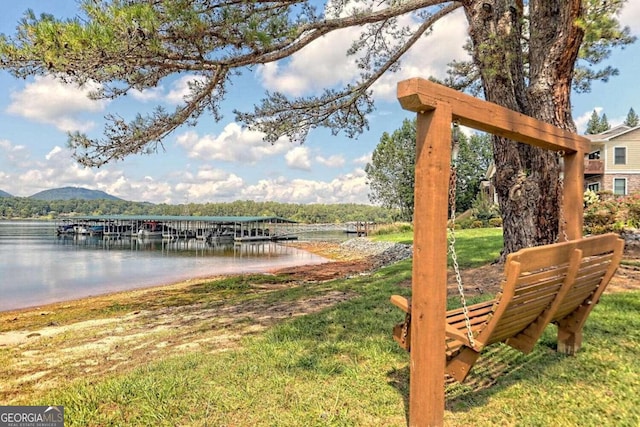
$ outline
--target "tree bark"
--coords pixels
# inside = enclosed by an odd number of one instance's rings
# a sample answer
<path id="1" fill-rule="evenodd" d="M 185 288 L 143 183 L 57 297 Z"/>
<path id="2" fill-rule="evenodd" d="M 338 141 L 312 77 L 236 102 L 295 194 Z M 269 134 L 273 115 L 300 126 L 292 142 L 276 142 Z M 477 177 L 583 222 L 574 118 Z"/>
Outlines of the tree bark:
<path id="1" fill-rule="evenodd" d="M 573 70 L 584 32 L 575 23 L 582 13 L 582 0 L 559 2 L 544 0 L 529 0 L 529 27 L 528 44 L 524 43 L 525 33 L 522 2 L 514 0 L 467 0 L 464 5 L 473 47 L 473 57 L 480 70 L 484 93 L 487 100 L 565 129 L 575 131 L 575 127 L 571 114 L 570 96 Z M 495 185 L 503 218 L 504 246 L 502 257 L 521 248 L 550 243 L 557 240 L 561 215 L 559 211 L 561 188 L 558 154 L 494 136 L 494 159 L 496 166 Z"/>

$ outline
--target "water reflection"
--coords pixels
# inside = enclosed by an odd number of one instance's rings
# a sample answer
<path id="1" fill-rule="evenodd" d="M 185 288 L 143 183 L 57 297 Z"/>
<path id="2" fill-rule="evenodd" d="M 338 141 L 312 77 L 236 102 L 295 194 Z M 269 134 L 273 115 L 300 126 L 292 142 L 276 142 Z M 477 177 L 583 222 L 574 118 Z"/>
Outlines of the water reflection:
<path id="1" fill-rule="evenodd" d="M 56 236 L 54 223 L 0 221 L 0 311 L 116 291 L 170 283 L 190 278 L 249 272 L 263 272 L 286 266 L 326 262 L 325 259 L 291 247 L 271 242 L 256 242 L 239 244 L 216 242 L 211 243 L 196 239 L 179 239 L 175 240 L 101 237 L 89 236 Z"/>
<path id="2" fill-rule="evenodd" d="M 282 250 L 274 251 L 275 245 L 270 242 L 251 242 L 240 244 L 232 242 L 211 242 L 201 239 L 151 239 L 132 237 L 98 236 L 80 235 L 59 235 L 56 242 L 62 245 L 75 245 L 90 249 L 117 250 L 142 251 L 155 251 L 168 256 L 176 255 L 183 256 L 240 256 L 248 254 L 267 254 L 271 252 L 282 252 Z"/>

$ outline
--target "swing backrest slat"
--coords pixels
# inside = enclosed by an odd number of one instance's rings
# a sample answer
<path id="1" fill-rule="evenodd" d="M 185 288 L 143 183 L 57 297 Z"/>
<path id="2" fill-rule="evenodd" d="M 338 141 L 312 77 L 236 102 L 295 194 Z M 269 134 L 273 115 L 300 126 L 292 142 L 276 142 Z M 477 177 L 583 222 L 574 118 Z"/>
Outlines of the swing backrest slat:
<path id="1" fill-rule="evenodd" d="M 502 297 L 496 302 L 497 309 L 503 306 L 500 316 L 494 316 L 477 338 L 478 342 L 485 346 L 504 341 L 522 332 L 528 328 L 542 316 L 545 310 L 551 306 L 565 281 L 570 262 L 572 252 L 575 247 L 575 242 L 564 242 L 555 244 L 523 249 L 508 256 L 506 261 L 505 274 L 507 278 L 503 283 Z M 510 277 L 509 270 L 514 268 L 517 264 L 518 274 Z"/>
<path id="2" fill-rule="evenodd" d="M 583 257 L 577 277 L 574 284 L 560 304 L 551 321 L 555 323 L 566 321 L 578 310 L 582 309 L 581 318 L 579 322 L 581 327 L 592 307 L 599 299 L 619 265 L 623 253 L 624 241 L 615 234 L 607 234 L 577 241 L 577 247 L 583 251 Z M 591 306 L 585 314 L 584 306 Z"/>
<path id="3" fill-rule="evenodd" d="M 505 267 L 505 279 L 500 293 L 492 300 L 472 305 L 467 308 L 469 321 L 474 335 L 473 344 L 464 339 L 467 327 L 463 308 L 447 311 L 446 323 L 463 334 L 450 334 L 446 340 L 447 372 L 460 381 L 465 378 L 475 360 L 468 351 L 478 353 L 486 346 L 503 341 L 513 347 L 526 353 L 530 352 L 548 324 L 553 322 L 568 330 L 581 328 L 593 305 L 597 301 L 612 277 L 621 259 L 624 243 L 615 233 L 520 250 L 508 256 Z M 395 295 L 391 301 L 407 313 L 411 312 L 411 300 Z M 404 348 L 410 350 L 410 339 L 403 341 L 398 336 L 399 326 L 393 335 Z"/>

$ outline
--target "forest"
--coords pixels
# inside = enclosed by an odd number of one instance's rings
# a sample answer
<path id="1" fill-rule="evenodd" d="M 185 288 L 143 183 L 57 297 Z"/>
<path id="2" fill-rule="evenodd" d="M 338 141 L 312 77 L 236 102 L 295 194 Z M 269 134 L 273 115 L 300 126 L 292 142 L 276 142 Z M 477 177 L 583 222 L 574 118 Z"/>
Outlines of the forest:
<path id="1" fill-rule="evenodd" d="M 303 223 L 337 223 L 353 221 L 369 221 L 381 223 L 393 222 L 399 213 L 395 210 L 370 205 L 352 204 L 297 204 L 272 202 L 237 201 L 226 203 L 187 204 L 175 205 L 102 199 L 94 200 L 73 199 L 69 200 L 39 200 L 23 197 L 2 197 L 0 201 L 0 219 L 53 219 L 77 215 L 180 215 L 203 216 L 277 216 Z"/>

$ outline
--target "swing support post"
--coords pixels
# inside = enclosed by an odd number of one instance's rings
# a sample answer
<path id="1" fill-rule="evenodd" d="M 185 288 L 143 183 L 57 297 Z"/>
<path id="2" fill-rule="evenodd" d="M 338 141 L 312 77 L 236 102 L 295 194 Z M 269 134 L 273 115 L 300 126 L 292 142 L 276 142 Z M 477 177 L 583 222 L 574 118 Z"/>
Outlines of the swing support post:
<path id="1" fill-rule="evenodd" d="M 584 152 L 571 152 L 564 154 L 564 172 L 562 210 L 564 213 L 565 221 L 560 223 L 561 230 L 560 236 L 566 235 L 569 240 L 581 239 L 582 235 L 584 214 L 582 209 L 583 203 L 584 183 Z M 564 233 L 561 231 L 564 226 Z"/>
<path id="2" fill-rule="evenodd" d="M 397 96 L 403 108 L 417 113 L 417 126 L 414 217 L 414 246 L 412 279 L 409 426 L 442 426 L 444 421 L 445 343 L 447 272 L 447 246 L 448 190 L 451 160 L 451 122 L 528 144 L 564 153 L 565 166 L 563 204 L 566 222 L 565 233 L 570 240 L 582 237 L 582 204 L 584 165 L 584 155 L 589 149 L 589 140 L 572 133 L 489 102 L 484 101 L 420 78 L 398 82 Z"/>
<path id="3" fill-rule="evenodd" d="M 447 104 L 437 109 L 418 114 L 415 177 L 415 196 L 414 212 L 420 212 L 414 218 L 414 257 L 423 261 L 413 263 L 412 278 L 411 369 L 410 396 L 417 396 L 409 405 L 411 426 L 443 425 L 445 366 L 445 326 L 447 279 L 447 233 L 446 224 L 448 216 L 448 192 L 451 158 L 451 109 Z"/>

